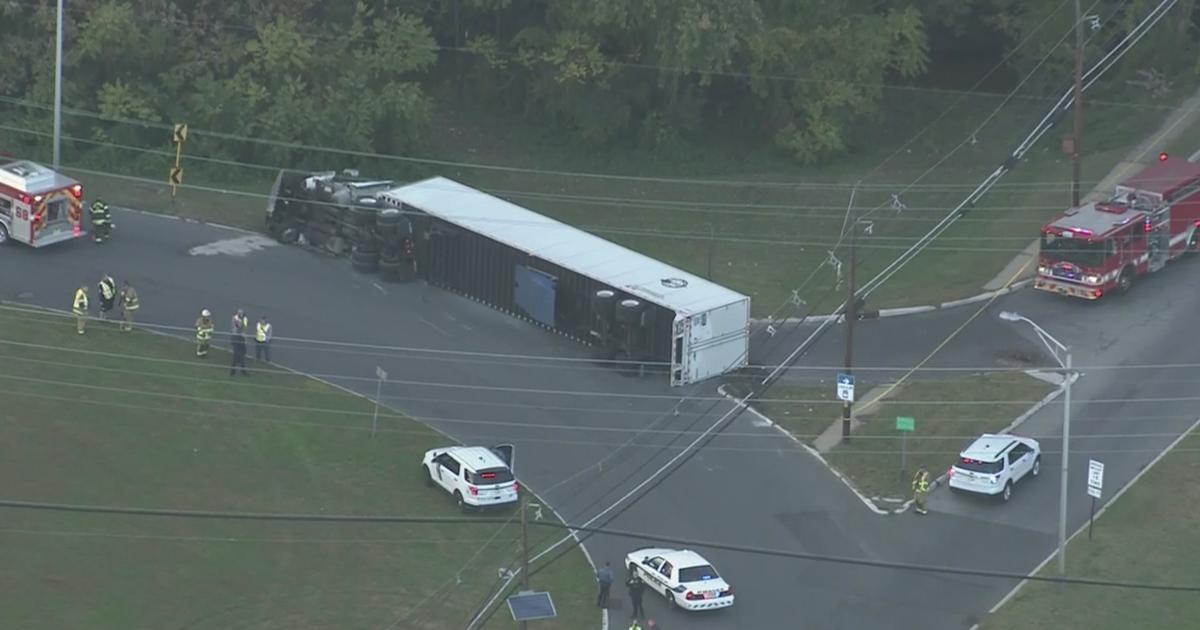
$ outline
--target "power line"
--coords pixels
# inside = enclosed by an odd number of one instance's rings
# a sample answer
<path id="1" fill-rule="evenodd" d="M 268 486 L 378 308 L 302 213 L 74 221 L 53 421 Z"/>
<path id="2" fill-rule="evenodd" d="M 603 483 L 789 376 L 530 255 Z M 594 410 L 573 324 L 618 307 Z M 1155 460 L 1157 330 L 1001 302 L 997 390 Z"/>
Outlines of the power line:
<path id="1" fill-rule="evenodd" d="M 1008 572 L 866 559 L 724 543 L 658 535 L 621 529 L 575 525 L 545 521 L 531 521 L 535 526 L 667 543 L 690 548 L 705 548 L 756 555 L 892 570 L 1019 580 L 1045 581 L 1057 583 L 1170 592 L 1200 592 L 1200 585 L 1152 583 L 1036 575 L 1030 576 Z M 254 521 L 273 522 L 433 524 L 502 524 L 504 519 L 484 517 L 438 517 L 422 516 L 317 514 L 210 511 L 36 502 L 0 499 L 0 507 L 24 510 L 205 520 Z"/>

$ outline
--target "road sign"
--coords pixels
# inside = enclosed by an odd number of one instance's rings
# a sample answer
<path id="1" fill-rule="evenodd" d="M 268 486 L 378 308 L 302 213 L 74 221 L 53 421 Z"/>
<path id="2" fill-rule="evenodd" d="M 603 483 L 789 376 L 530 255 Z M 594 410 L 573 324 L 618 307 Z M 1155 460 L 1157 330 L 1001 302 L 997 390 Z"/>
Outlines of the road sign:
<path id="1" fill-rule="evenodd" d="M 181 144 L 186 141 L 188 128 L 187 124 L 183 123 L 176 123 L 174 126 L 172 136 L 172 142 L 175 144 Z"/>
<path id="2" fill-rule="evenodd" d="M 848 374 L 839 373 L 837 376 L 837 399 L 847 402 L 854 402 L 854 387 L 855 381 L 853 376 Z"/>
<path id="3" fill-rule="evenodd" d="M 915 430 L 915 419 L 911 417 L 896 417 L 896 428 L 898 431 L 911 432 Z"/>
<path id="4" fill-rule="evenodd" d="M 1103 484 L 1104 464 L 1094 460 L 1089 460 L 1088 481 L 1088 494 L 1095 498 L 1101 498 L 1101 493 Z"/>
<path id="5" fill-rule="evenodd" d="M 169 178 L 170 178 L 170 182 L 173 186 L 177 186 L 181 184 L 182 178 L 182 167 L 176 166 L 171 168 Z"/>
<path id="6" fill-rule="evenodd" d="M 387 380 L 388 376 L 386 372 L 382 368 L 377 366 L 376 371 L 377 378 L 380 380 Z"/>

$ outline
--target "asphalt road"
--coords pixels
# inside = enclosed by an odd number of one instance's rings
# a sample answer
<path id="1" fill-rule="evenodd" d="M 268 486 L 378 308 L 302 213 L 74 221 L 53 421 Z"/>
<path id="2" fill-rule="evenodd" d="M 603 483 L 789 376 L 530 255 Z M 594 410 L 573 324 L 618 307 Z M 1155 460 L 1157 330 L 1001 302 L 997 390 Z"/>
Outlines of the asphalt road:
<path id="1" fill-rule="evenodd" d="M 390 373 L 382 400 L 468 442 L 517 444 L 517 472 L 572 524 L 603 514 L 613 528 L 802 552 L 1027 572 L 1054 547 L 1059 445 L 1046 437 L 1042 476 L 1018 489 L 1011 503 L 1003 506 L 937 492 L 930 517 L 873 515 L 813 457 L 717 398 L 711 382 L 683 390 L 666 387 L 665 378 L 631 378 L 591 364 L 577 344 L 468 300 L 420 284 L 376 286 L 372 277 L 354 274 L 346 264 L 294 248 L 271 246 L 239 255 L 189 253 L 193 248 L 240 236 L 220 228 L 118 211 L 116 237 L 102 248 L 84 241 L 36 251 L 14 245 L 3 251 L 0 297 L 66 309 L 77 283 L 95 284 L 101 271 L 135 283 L 143 299 L 142 319 L 158 324 L 189 328 L 201 307 L 212 308 L 223 331 L 234 308 L 245 307 L 252 319 L 265 312 L 276 325 L 275 360 L 373 396 L 376 365 Z M 1196 340 L 1188 332 L 1200 299 L 1200 261 L 1189 261 L 1138 286 L 1129 297 L 1095 306 L 1026 291 L 1003 297 L 991 308 L 1018 310 L 1077 348 L 1076 361 L 1088 374 L 1075 386 L 1072 529 L 1088 517 L 1084 481 L 1089 451 L 1106 462 L 1106 487 L 1117 488 L 1190 423 L 1195 401 L 1089 402 L 1116 399 L 1194 397 L 1197 372 L 1173 369 L 1118 371 L 1085 367 L 1194 360 Z M 646 607 L 673 628 L 965 628 L 1012 587 L 1011 581 L 893 571 L 702 549 L 738 590 L 738 605 L 716 614 L 664 613 L 658 601 Z M 859 336 L 863 365 L 905 366 L 921 359 L 978 307 L 865 323 Z M 1037 352 L 1036 338 L 986 312 L 931 365 L 969 365 L 1022 344 Z M 597 535 L 586 542 L 595 559 L 617 564 L 628 550 L 651 542 Z M 645 482 L 713 426 L 720 431 L 660 485 Z M 834 329 L 801 360 L 808 365 L 835 365 L 841 360 Z M 1054 435 L 1062 407 L 1054 404 L 1031 418 L 1023 433 Z M 1094 436 L 1134 432 L 1141 437 L 1119 439 Z M 627 510 L 622 498 L 647 495 Z M 461 351 L 528 357 L 465 355 Z"/>

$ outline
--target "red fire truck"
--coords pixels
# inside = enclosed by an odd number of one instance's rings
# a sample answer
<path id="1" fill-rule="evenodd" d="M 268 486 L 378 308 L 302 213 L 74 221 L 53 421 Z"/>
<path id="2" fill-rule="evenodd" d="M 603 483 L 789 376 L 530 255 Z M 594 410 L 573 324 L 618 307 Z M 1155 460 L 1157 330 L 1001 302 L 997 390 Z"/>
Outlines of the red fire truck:
<path id="1" fill-rule="evenodd" d="M 53 170 L 29 161 L 10 161 L 0 165 L 0 245 L 5 243 L 10 239 L 39 247 L 83 236 L 82 187 L 80 183 Z"/>
<path id="2" fill-rule="evenodd" d="M 1069 210 L 1042 229 L 1038 271 L 1034 284 L 1035 288 L 1060 294 L 1095 300 L 1109 293 L 1128 291 L 1137 276 L 1158 271 L 1166 266 L 1167 262 L 1185 254 L 1200 252 L 1200 165 L 1162 155 L 1157 162 L 1116 187 L 1115 192 L 1107 201 L 1090 203 Z"/>

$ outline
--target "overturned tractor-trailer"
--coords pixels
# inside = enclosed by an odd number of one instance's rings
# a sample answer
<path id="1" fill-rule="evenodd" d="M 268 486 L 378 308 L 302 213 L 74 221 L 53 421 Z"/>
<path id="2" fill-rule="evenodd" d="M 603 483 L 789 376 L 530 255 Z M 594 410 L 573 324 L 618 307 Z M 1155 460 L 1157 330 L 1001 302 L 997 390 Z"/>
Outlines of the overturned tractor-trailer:
<path id="1" fill-rule="evenodd" d="M 384 275 L 383 251 L 406 267 L 402 280 L 416 277 L 592 346 L 595 357 L 614 367 L 636 366 L 639 371 L 668 372 L 672 386 L 694 383 L 744 367 L 748 364 L 750 298 L 594 235 L 447 178 L 437 177 L 405 185 L 359 179 L 355 173 L 282 173 L 268 211 L 268 230 L 283 242 L 301 242 L 339 254 L 350 253 L 355 270 L 371 273 L 374 263 Z"/>

